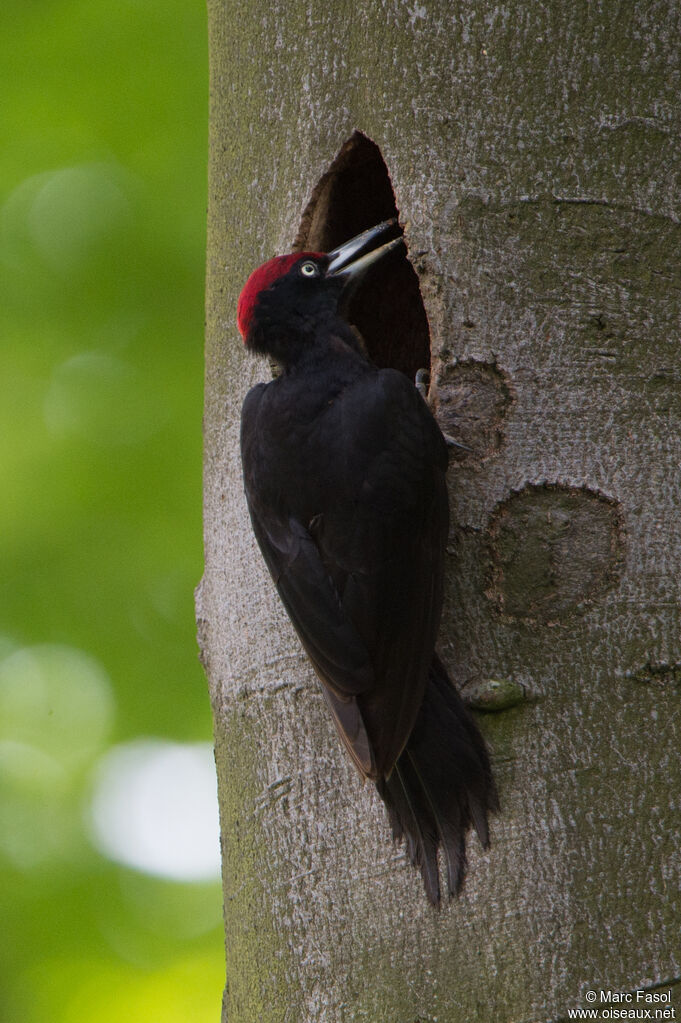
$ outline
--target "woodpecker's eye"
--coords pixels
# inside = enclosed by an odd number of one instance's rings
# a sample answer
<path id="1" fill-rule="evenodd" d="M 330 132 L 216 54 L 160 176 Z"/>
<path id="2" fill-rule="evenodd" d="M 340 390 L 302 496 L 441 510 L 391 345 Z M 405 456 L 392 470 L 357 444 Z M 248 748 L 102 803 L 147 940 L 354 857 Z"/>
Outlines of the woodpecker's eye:
<path id="1" fill-rule="evenodd" d="M 318 275 L 319 271 L 317 266 L 314 262 L 310 261 L 304 261 L 300 267 L 300 271 L 302 275 L 310 278 Z"/>

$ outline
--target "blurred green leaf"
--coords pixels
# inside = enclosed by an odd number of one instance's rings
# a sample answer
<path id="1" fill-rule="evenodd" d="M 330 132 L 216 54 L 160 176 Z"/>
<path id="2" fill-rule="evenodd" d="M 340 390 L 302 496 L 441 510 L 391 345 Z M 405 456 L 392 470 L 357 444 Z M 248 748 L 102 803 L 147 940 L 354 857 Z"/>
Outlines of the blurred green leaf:
<path id="1" fill-rule="evenodd" d="M 5 0 L 0 9 L 0 112 L 7 144 L 0 155 L 0 333 L 2 348 L 0 419 L 1 529 L 3 570 L 0 574 L 0 796 L 0 1019 L 20 1023 L 87 1023 L 117 1019 L 214 1020 L 219 1010 L 223 963 L 219 885 L 163 882 L 115 865 L 93 848 L 85 818 L 96 764 L 111 745 L 149 736 L 181 742 L 210 741 L 211 727 L 206 685 L 196 657 L 192 593 L 201 573 L 201 418 L 207 79 L 205 8 L 192 0 L 125 0 L 113 6 L 100 0 Z"/>

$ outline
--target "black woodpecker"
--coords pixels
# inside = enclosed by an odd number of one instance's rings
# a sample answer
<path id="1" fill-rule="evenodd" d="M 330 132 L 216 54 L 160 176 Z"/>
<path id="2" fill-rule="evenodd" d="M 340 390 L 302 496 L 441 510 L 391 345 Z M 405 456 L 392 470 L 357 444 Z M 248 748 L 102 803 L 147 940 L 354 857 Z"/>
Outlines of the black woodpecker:
<path id="1" fill-rule="evenodd" d="M 466 832 L 473 825 L 484 848 L 489 844 L 488 815 L 499 807 L 485 742 L 435 651 L 443 598 L 443 575 L 449 518 L 446 478 L 448 450 L 434 416 L 410 379 L 396 370 L 375 368 L 342 311 L 348 290 L 371 264 L 404 242 L 401 237 L 373 248 L 395 225 L 387 220 L 328 253 L 302 252 L 276 257 L 251 273 L 238 302 L 238 326 L 248 350 L 274 359 L 282 371 L 273 381 L 255 386 L 246 397 L 242 411 L 241 448 L 246 495 L 254 533 L 285 608 L 312 663 L 339 736 L 362 776 L 373 781 L 387 808 L 395 840 L 404 839 L 411 862 L 420 869 L 430 903 L 441 905 L 438 848 L 443 851 L 449 897 L 461 890 L 466 866 Z"/>

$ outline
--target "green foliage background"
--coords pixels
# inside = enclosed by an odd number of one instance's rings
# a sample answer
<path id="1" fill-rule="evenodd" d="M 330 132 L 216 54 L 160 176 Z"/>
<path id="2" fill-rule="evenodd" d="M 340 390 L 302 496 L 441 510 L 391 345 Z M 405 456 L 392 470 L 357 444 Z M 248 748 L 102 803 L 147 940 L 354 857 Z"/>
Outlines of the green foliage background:
<path id="1" fill-rule="evenodd" d="M 0 10 L 0 118 L 4 140 L 0 156 L 1 479 L 0 678 L 0 1019 L 4 1023 L 199 1022 L 218 1019 L 223 973 L 219 885 L 163 882 L 112 864 L 92 848 L 84 821 L 95 765 L 108 746 L 140 736 L 164 736 L 183 741 L 211 739 L 207 688 L 196 655 L 192 591 L 201 575 L 201 419 L 207 82 L 205 7 L 201 0 L 3 0 Z M 106 678 L 111 705 L 61 707 L 58 694 L 69 689 L 74 666 Z M 22 684 L 2 690 L 3 672 Z"/>

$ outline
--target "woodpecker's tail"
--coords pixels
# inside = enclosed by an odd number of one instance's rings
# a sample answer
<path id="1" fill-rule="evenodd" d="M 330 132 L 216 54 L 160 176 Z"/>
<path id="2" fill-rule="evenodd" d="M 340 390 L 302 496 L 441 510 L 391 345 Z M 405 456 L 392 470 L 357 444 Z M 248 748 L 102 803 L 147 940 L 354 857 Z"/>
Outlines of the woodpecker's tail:
<path id="1" fill-rule="evenodd" d="M 484 740 L 438 657 L 434 654 L 424 701 L 407 744 L 388 778 L 377 782 L 377 789 L 387 807 L 395 841 L 404 838 L 411 862 L 420 869 L 428 898 L 435 907 L 440 905 L 440 887 L 437 848 L 442 847 L 447 869 L 448 893 L 450 897 L 461 890 L 466 868 L 466 832 L 473 825 L 484 848 L 489 846 L 488 814 L 499 809 L 497 793 Z"/>

